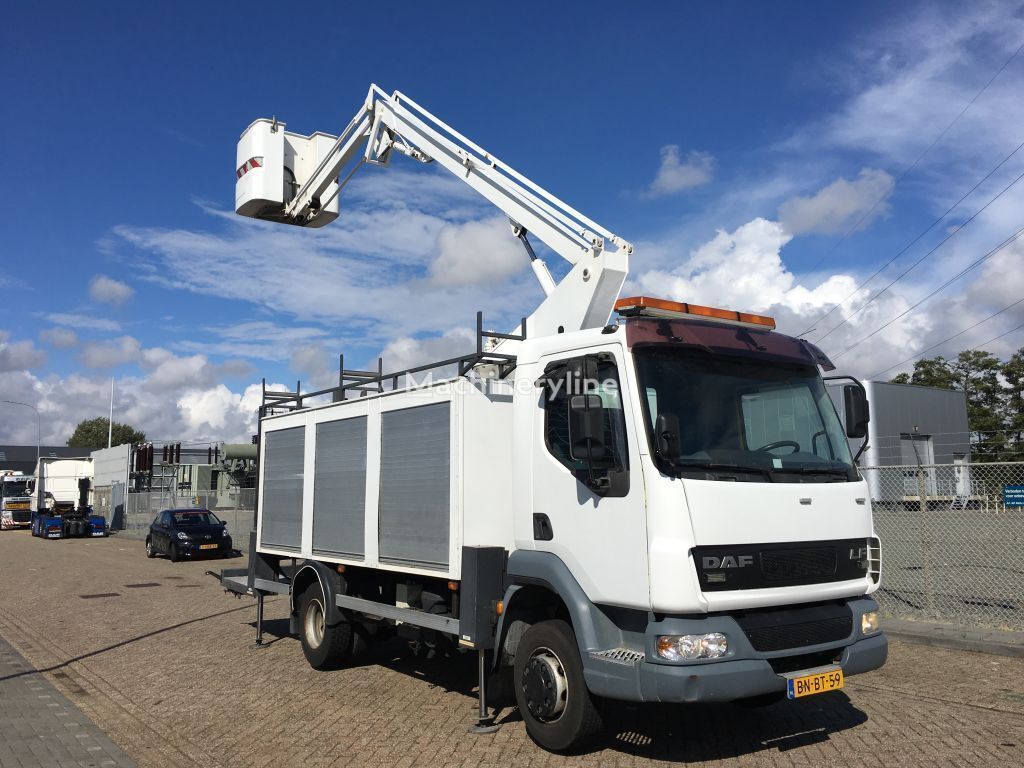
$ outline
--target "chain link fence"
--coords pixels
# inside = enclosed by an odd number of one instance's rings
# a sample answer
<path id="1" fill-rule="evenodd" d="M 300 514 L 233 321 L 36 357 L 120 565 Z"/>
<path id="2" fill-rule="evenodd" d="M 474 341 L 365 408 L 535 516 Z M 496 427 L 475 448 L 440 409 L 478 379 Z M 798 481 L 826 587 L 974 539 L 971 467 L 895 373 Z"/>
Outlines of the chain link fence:
<path id="1" fill-rule="evenodd" d="M 883 610 L 894 617 L 1018 630 L 1024 630 L 1024 491 L 1024 463 L 937 464 L 863 467 L 862 472 L 870 488 L 876 529 L 882 543 L 882 586 L 876 596 Z"/>
<path id="2" fill-rule="evenodd" d="M 209 509 L 226 523 L 235 546 L 244 550 L 248 544 L 249 532 L 253 529 L 256 488 L 246 488 L 188 493 L 174 493 L 159 491 L 125 494 L 124 509 L 119 535 L 129 538 L 144 539 L 153 520 L 163 509 L 197 507 Z"/>

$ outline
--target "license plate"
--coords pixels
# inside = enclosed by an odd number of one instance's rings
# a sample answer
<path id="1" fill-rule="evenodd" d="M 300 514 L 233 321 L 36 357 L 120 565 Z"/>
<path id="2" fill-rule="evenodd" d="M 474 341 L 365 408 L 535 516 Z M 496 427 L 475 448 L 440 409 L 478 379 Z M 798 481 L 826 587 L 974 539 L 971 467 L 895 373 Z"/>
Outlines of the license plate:
<path id="1" fill-rule="evenodd" d="M 791 699 L 842 689 L 845 684 L 842 669 L 835 669 L 818 673 L 787 679 L 787 697 Z"/>
<path id="2" fill-rule="evenodd" d="M 7 505 L 7 509 L 14 510 L 29 510 L 29 503 L 19 502 L 21 503 L 12 503 Z"/>
<path id="3" fill-rule="evenodd" d="M 219 545 L 215 544 L 202 544 L 201 546 L 200 544 L 200 549 L 205 550 L 213 549 L 217 549 Z"/>

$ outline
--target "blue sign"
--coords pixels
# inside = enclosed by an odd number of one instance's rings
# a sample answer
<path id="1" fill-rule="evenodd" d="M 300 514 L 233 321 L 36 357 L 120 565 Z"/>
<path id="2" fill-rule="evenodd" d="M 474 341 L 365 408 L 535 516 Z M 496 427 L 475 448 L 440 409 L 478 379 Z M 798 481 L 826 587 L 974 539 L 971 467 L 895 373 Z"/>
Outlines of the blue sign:
<path id="1" fill-rule="evenodd" d="M 1005 485 L 1003 488 L 1004 506 L 1009 507 L 1024 507 L 1024 486 L 1020 485 Z"/>

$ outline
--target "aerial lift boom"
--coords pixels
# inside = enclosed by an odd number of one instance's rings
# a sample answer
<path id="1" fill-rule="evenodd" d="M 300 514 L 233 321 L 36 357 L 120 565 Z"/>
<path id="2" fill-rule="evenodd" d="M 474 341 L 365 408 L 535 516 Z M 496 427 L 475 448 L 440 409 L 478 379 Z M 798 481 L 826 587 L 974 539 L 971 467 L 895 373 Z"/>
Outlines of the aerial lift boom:
<path id="1" fill-rule="evenodd" d="M 531 266 L 546 296 L 542 304 L 525 320 L 529 337 L 606 325 L 627 274 L 631 244 L 607 230 L 511 168 L 398 91 L 389 96 L 376 85 L 371 85 L 366 100 L 339 137 L 316 133 L 308 137 L 287 132 L 277 120 L 256 120 L 242 136 L 238 146 L 236 209 L 239 214 L 302 226 L 321 227 L 338 216 L 338 195 L 363 164 L 387 167 L 392 154 L 396 151 L 422 163 L 436 162 L 501 210 L 510 220 L 513 235 L 523 242 L 531 261 Z M 572 266 L 568 274 L 557 283 L 529 243 L 528 234 L 534 235 Z"/>

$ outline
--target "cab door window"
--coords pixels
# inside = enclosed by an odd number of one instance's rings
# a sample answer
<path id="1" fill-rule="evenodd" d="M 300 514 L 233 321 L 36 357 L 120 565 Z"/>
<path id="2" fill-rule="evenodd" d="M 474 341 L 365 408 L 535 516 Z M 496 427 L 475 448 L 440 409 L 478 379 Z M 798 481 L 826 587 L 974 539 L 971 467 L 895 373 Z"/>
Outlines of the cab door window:
<path id="1" fill-rule="evenodd" d="M 623 409 L 619 374 L 614 360 L 610 356 L 599 361 L 595 380 L 584 383 L 585 393 L 599 395 L 603 407 L 605 455 L 595 467 L 595 473 L 606 477 L 609 472 L 622 472 L 628 470 L 628 459 L 625 417 Z M 577 386 L 568 387 L 563 379 L 546 384 L 544 396 L 544 431 L 546 446 L 551 455 L 578 477 L 587 474 L 587 463 L 585 459 L 574 457 L 571 450 L 569 431 L 569 403 L 571 394 L 580 394 Z"/>

